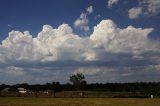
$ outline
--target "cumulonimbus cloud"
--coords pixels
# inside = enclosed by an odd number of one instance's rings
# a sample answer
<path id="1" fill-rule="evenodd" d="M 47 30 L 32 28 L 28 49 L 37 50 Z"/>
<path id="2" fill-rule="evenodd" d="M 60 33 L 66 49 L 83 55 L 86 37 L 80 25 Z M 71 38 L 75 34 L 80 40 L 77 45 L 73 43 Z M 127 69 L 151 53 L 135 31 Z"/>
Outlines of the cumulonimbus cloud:
<path id="1" fill-rule="evenodd" d="M 48 61 L 69 60 L 74 60 L 78 61 L 87 60 L 92 54 L 96 55 L 96 51 L 98 47 L 99 48 L 103 49 L 107 52 L 112 52 L 116 53 L 120 52 L 124 53 L 129 52 L 133 53 L 146 51 L 151 49 L 153 49 L 149 47 L 151 46 L 150 41 L 148 38 L 149 33 L 153 31 L 153 28 L 146 28 L 144 29 L 140 28 L 136 28 L 132 26 L 128 26 L 127 28 L 122 29 L 118 28 L 116 24 L 111 20 L 102 20 L 98 25 L 94 27 L 94 30 L 91 36 L 85 37 L 81 37 L 77 35 L 72 32 L 72 28 L 68 25 L 67 24 L 63 24 L 56 29 L 52 28 L 52 26 L 46 25 L 44 25 L 42 31 L 34 38 L 30 35 L 29 31 L 25 31 L 24 33 L 18 31 L 14 31 L 10 32 L 8 37 L 4 40 L 3 39 L 2 44 L 0 47 L 1 51 L 0 53 L 2 57 L 7 57 L 7 59 L 15 60 L 20 61 L 20 60 L 33 61 Z M 94 55 L 92 58 L 94 59 Z"/>
<path id="2" fill-rule="evenodd" d="M 117 27 L 117 26 L 112 20 L 108 19 L 106 20 L 102 20 L 98 25 L 94 27 L 94 31 L 90 36 L 86 37 L 81 37 L 73 33 L 72 28 L 67 24 L 61 24 L 58 28 L 54 28 L 49 25 L 44 25 L 42 31 L 38 33 L 37 37 L 33 37 L 28 31 L 23 32 L 17 31 L 11 31 L 6 39 L 2 41 L 2 43 L 0 46 L 0 66 L 1 68 L 0 73 L 6 72 L 5 74 L 9 75 L 12 73 L 18 72 L 20 76 L 25 76 L 25 70 L 23 66 L 31 66 L 32 63 L 37 63 L 45 64 L 46 66 L 45 70 L 51 70 L 50 68 L 47 68 L 47 63 L 49 67 L 51 62 L 69 61 L 86 62 L 86 64 L 90 62 L 101 61 L 108 61 L 117 59 L 114 54 L 127 54 L 131 54 L 134 56 L 128 58 L 128 59 L 136 57 L 143 57 L 140 55 L 149 52 L 159 52 L 159 42 L 154 42 L 147 37 L 153 30 L 153 28 L 136 28 L 132 26 L 127 27 L 122 29 Z M 42 66 L 34 66 L 34 70 L 38 69 Z M 32 72 L 33 69 L 27 68 L 28 72 Z M 11 69 L 10 67 L 15 70 L 11 71 L 5 71 Z M 93 72 L 94 73 L 102 72 L 98 70 Z M 85 72 L 88 74 L 92 74 L 92 72 Z M 83 69 L 88 69 L 86 65 L 85 68 Z M 48 74 L 51 71 L 47 71 Z M 85 70 L 81 70 L 79 72 L 83 71 Z M 61 63 L 56 63 L 59 64 Z M 72 67 L 74 66 L 69 66 Z M 29 75 L 31 74 L 26 74 Z"/>

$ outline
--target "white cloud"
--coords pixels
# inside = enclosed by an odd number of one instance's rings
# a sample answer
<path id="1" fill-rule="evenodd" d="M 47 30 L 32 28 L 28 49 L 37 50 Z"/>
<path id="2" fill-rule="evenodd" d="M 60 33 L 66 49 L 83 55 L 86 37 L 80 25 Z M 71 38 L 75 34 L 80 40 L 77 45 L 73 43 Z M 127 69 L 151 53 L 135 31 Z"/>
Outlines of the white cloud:
<path id="1" fill-rule="evenodd" d="M 89 31 L 89 26 L 88 25 L 89 21 L 87 17 L 87 14 L 83 13 L 81 13 L 80 18 L 77 19 L 74 23 L 75 28 L 80 28 L 80 29 L 85 31 L 85 32 Z"/>
<path id="2" fill-rule="evenodd" d="M 10 24 L 6 25 L 11 28 L 13 26 Z"/>
<path id="3" fill-rule="evenodd" d="M 11 59 L 11 61 L 14 60 L 27 60 L 32 59 L 32 47 L 33 49 L 32 40 L 33 40 L 31 35 L 30 35 L 28 31 L 25 31 L 24 33 L 17 31 L 13 31 L 9 33 L 9 37 L 2 41 L 2 46 L 4 50 L 2 51 L 5 52 L 6 50 L 7 54 L 4 53 L 3 55 L 5 55 L 3 56 L 8 55 L 6 56 L 7 58 L 5 59 Z"/>
<path id="4" fill-rule="evenodd" d="M 130 52 L 131 53 L 135 53 L 143 51 L 146 51 L 152 49 L 149 47 L 153 44 L 148 43 L 150 42 L 148 38 L 149 33 L 153 31 L 153 28 L 146 28 L 144 29 L 140 28 L 136 28 L 132 26 L 128 26 L 127 28 L 122 29 L 118 28 L 116 24 L 111 20 L 102 20 L 98 25 L 94 27 L 94 31 L 92 35 L 91 34 L 90 39 L 94 41 L 95 47 L 96 48 L 103 48 L 108 52 L 119 52 L 126 53 Z"/>
<path id="5" fill-rule="evenodd" d="M 112 68 L 104 67 L 81 67 L 79 68 L 75 70 L 74 70 L 73 74 L 80 73 L 85 74 L 83 75 L 95 76 L 95 75 L 104 73 L 109 72 L 116 71 Z"/>
<path id="6" fill-rule="evenodd" d="M 132 26 L 127 27 L 122 29 L 117 27 L 117 26 L 112 20 L 106 19 L 108 20 L 102 20 L 98 25 L 94 27 L 94 31 L 90 36 L 86 37 L 81 37 L 73 33 L 72 28 L 67 24 L 61 24 L 58 28 L 54 28 L 49 25 L 44 25 L 42 31 L 38 33 L 38 35 L 33 38 L 29 31 L 22 32 L 18 31 L 11 31 L 6 39 L 2 41 L 2 43 L 0 46 L 0 77 L 4 77 L 4 80 L 11 77 L 11 73 L 22 77 L 17 78 L 22 78 L 29 79 L 27 78 L 33 79 L 37 76 L 41 76 L 36 79 L 39 79 L 45 75 L 45 79 L 48 81 L 53 78 L 53 73 L 61 73 L 57 75 L 69 73 L 74 71 L 82 72 L 88 75 L 95 75 L 104 72 L 103 69 L 105 68 L 96 68 L 96 66 L 101 65 L 109 65 L 106 63 L 102 63 L 100 62 L 113 61 L 118 61 L 119 59 L 123 60 L 130 60 L 137 59 L 137 57 L 141 57 L 141 60 L 148 58 L 152 60 L 156 60 L 147 56 L 143 58 L 143 53 L 154 52 L 159 53 L 159 42 L 156 42 L 149 39 L 148 38 L 149 33 L 153 31 L 153 28 L 136 28 Z M 43 71 L 43 68 L 45 73 L 42 73 L 43 75 L 34 71 L 35 70 L 39 70 Z M 79 17 L 84 18 L 84 14 Z M 74 63 L 70 64 L 70 61 L 74 61 Z M 70 69 L 70 67 L 74 67 L 74 69 Z M 91 72 L 89 68 L 93 69 Z M 58 69 L 58 71 L 54 71 Z M 62 72 L 61 70 L 65 70 Z M 11 78 L 14 79 L 15 77 Z M 107 68 L 104 69 L 107 70 Z"/>
<path id="7" fill-rule="evenodd" d="M 131 19 L 135 19 L 140 17 L 138 16 L 154 16 L 160 14 L 160 0 L 140 0 L 136 1 L 138 2 L 137 6 L 135 6 L 129 9 L 128 12 L 128 17 Z M 119 1 L 120 3 L 120 0 L 108 0 L 108 8 L 111 8 L 113 5 L 118 3 Z M 124 3 L 127 1 L 121 1 L 124 2 Z"/>
<path id="8" fill-rule="evenodd" d="M 120 1 L 118 0 L 108 0 L 108 8 L 111 8 L 113 5 L 118 3 Z"/>
<path id="9" fill-rule="evenodd" d="M 11 66 L 9 66 L 8 68 L 7 66 L 5 73 L 10 75 L 17 76 L 21 76 L 25 74 L 25 71 L 24 73 L 23 68 Z"/>
<path id="10" fill-rule="evenodd" d="M 140 7 L 136 7 L 138 8 L 132 8 L 128 11 L 129 15 L 129 17 L 130 19 L 134 19 L 139 18 L 140 14 L 142 14 L 142 8 Z"/>
<path id="11" fill-rule="evenodd" d="M 90 67 L 85 68 L 87 67 L 82 67 L 77 69 L 73 72 L 73 74 L 80 73 L 84 74 L 85 75 L 94 75 L 98 74 L 98 73 L 103 71 L 104 70 L 100 68 Z"/>
<path id="12" fill-rule="evenodd" d="M 99 59 L 98 57 L 106 52 L 119 53 L 117 52 L 126 53 L 137 53 L 145 51 L 156 50 L 159 44 L 160 43 L 151 42 L 148 38 L 149 33 L 153 31 L 153 28 L 146 28 L 144 29 L 140 28 L 136 28 L 132 26 L 128 26 L 127 28 L 122 29 L 118 28 L 116 24 L 111 20 L 102 20 L 98 25 L 94 27 L 94 30 L 90 37 L 80 37 L 72 32 L 72 28 L 66 24 L 63 24 L 56 29 L 55 27 L 55 29 L 48 25 L 44 25 L 42 30 L 38 35 L 37 37 L 33 38 L 27 30 L 23 33 L 18 31 L 11 31 L 6 39 L 2 41 L 2 45 L 0 45 L 0 58 L 1 56 L 0 62 L 7 63 L 6 61 L 10 62 L 17 61 L 41 61 L 43 62 L 48 61 L 71 60 L 79 61 L 88 60 L 95 60 Z M 82 14 L 81 18 L 85 17 Z M 101 48 L 101 51 L 97 50 Z"/>
<path id="13" fill-rule="evenodd" d="M 128 12 L 129 15 L 128 15 L 130 19 L 140 18 L 138 17 L 141 15 L 147 16 L 145 15 L 150 16 L 154 16 L 160 13 L 160 0 L 140 0 L 138 1 L 139 3 L 137 7 L 135 7 L 131 8 Z"/>
<path id="14" fill-rule="evenodd" d="M 74 27 L 82 30 L 86 32 L 88 32 L 90 29 L 88 23 L 89 25 L 89 22 L 88 15 L 92 13 L 93 13 L 93 6 L 88 6 L 90 7 L 86 8 L 86 12 L 82 13 L 84 12 L 81 13 L 79 18 L 76 19 L 74 23 Z"/>
<path id="15" fill-rule="evenodd" d="M 81 67 L 72 72 L 75 74 L 76 73 L 83 73 L 86 77 L 87 82 L 89 83 L 98 82 L 100 83 L 105 82 L 103 83 L 110 82 L 138 82 L 143 81 L 141 82 L 152 81 L 159 81 L 159 75 L 160 71 L 159 70 L 160 66 L 158 65 L 149 65 L 147 66 L 141 66 L 127 67 L 123 66 L 123 67 L 92 67 Z"/>
<path id="16" fill-rule="evenodd" d="M 144 14 L 148 15 L 152 15 L 150 16 L 155 15 L 156 15 L 160 13 L 160 0 L 140 0 L 139 3 L 139 4 L 144 10 Z"/>
<path id="17" fill-rule="evenodd" d="M 93 6 L 88 6 L 90 7 L 86 8 L 86 10 L 89 14 L 93 13 Z"/>
<path id="18" fill-rule="evenodd" d="M 90 49 L 88 48 L 89 44 L 89 39 L 85 38 L 82 38 L 77 35 L 73 34 L 72 29 L 71 27 L 66 24 L 63 24 L 56 29 L 55 29 L 48 25 L 44 25 L 42 30 L 38 35 L 36 38 L 32 38 L 32 34 L 31 36 L 28 31 L 25 31 L 24 33 L 17 31 L 12 31 L 9 33 L 9 37 L 2 41 L 1 49 L 4 50 L 0 52 L 1 55 L 0 56 L 2 55 L 2 57 L 8 57 L 4 59 L 7 60 L 13 61 L 11 60 L 24 61 L 53 61 L 62 60 L 60 61 L 69 60 L 73 60 L 80 61 L 84 59 L 85 59 L 85 51 Z M 6 53 L 3 52 L 7 51 L 6 52 Z M 85 47 L 83 46 L 86 45 Z"/>

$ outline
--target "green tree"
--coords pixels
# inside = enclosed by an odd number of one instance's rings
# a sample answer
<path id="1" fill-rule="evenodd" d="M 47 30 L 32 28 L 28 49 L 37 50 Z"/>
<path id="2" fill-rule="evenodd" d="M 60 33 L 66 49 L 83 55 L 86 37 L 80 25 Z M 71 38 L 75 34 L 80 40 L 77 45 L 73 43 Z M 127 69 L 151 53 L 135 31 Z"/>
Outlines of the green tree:
<path id="1" fill-rule="evenodd" d="M 74 74 L 70 76 L 70 80 L 73 84 L 77 90 L 81 90 L 84 85 L 85 83 L 86 85 L 85 76 L 81 73 L 76 73 L 78 74 Z"/>

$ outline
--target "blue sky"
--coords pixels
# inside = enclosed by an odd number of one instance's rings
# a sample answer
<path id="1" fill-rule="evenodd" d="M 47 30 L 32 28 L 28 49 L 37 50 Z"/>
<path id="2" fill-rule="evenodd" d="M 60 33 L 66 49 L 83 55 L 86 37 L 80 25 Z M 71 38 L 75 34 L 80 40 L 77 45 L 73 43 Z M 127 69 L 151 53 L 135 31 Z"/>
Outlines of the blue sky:
<path id="1" fill-rule="evenodd" d="M 12 1 L 8 0 L 1 0 L 0 7 L 0 14 L 1 12 L 0 19 L 1 20 L 0 25 L 1 29 L 0 30 L 0 36 L 1 34 L 0 40 L 2 40 L 8 36 L 8 32 L 12 30 L 16 30 L 23 31 L 28 30 L 34 35 L 32 36 L 36 36 L 39 31 L 41 30 L 43 25 L 46 24 L 53 25 L 51 26 L 56 27 L 62 24 L 62 23 L 66 23 L 73 27 L 73 24 L 76 18 L 79 17 L 80 13 L 85 11 L 85 10 L 88 6 L 92 5 L 94 9 L 94 13 L 92 14 L 88 17 L 90 21 L 89 26 L 91 27 L 91 31 L 89 32 L 92 32 L 93 26 L 97 25 L 102 19 L 111 19 L 115 21 L 119 26 L 123 28 L 129 25 L 132 25 L 136 27 L 154 27 L 155 31 L 152 33 L 152 37 L 155 38 L 159 38 L 160 30 L 159 20 L 160 16 L 159 14 L 155 16 L 150 17 L 146 17 L 142 16 L 142 17 L 138 19 L 132 20 L 128 18 L 127 10 L 137 5 L 138 4 L 137 0 L 132 1 L 130 0 L 124 0 L 120 2 L 111 8 L 107 8 L 107 1 L 105 0 L 98 1 L 96 0 L 71 0 L 67 1 L 63 0 L 46 0 L 48 1 L 40 0 L 16 0 Z M 94 17 L 99 14 L 102 16 L 96 20 L 95 19 Z M 80 31 L 75 30 L 75 33 Z"/>
<path id="2" fill-rule="evenodd" d="M 25 82 L 32 83 L 43 83 L 53 81 L 60 81 L 63 83 L 68 81 L 68 76 L 74 73 L 79 72 L 84 73 L 87 77 L 88 82 L 119 82 L 150 81 L 160 81 L 159 74 L 160 76 L 159 67 L 159 56 L 160 20 L 160 2 L 157 0 L 11 0 L 0 0 L 0 39 L 1 43 L 0 48 L 0 79 L 0 83 L 21 83 Z M 30 32 L 23 32 L 28 31 Z"/>

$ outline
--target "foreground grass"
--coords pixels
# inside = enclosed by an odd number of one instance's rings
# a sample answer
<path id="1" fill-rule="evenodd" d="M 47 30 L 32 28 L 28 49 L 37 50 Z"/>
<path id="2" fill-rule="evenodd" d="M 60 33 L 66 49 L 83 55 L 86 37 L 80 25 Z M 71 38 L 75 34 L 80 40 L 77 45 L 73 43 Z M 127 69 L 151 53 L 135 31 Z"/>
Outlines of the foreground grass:
<path id="1" fill-rule="evenodd" d="M 160 99 L 147 99 L 125 98 L 34 98 L 16 97 L 1 97 L 0 100 L 0 106 L 160 106 Z"/>

